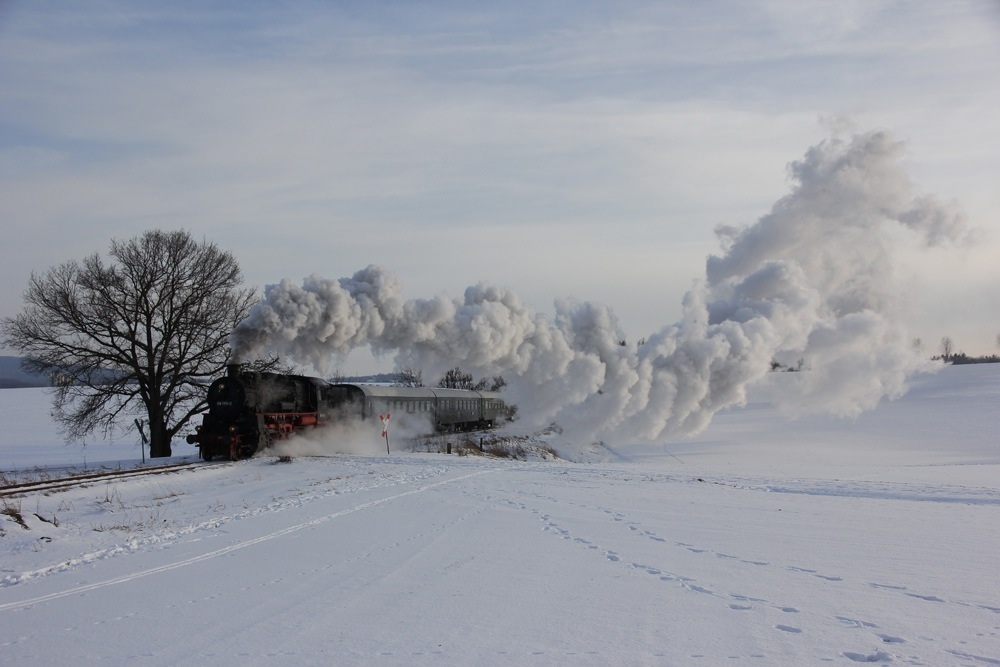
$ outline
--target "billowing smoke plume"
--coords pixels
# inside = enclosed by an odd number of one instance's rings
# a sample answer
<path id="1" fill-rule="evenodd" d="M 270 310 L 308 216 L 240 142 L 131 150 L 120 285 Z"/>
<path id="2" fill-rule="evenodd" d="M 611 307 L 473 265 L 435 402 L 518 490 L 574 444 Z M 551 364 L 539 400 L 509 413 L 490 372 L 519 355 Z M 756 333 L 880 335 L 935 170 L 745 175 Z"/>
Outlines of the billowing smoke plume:
<path id="1" fill-rule="evenodd" d="M 897 321 L 890 246 L 903 229 L 931 245 L 958 239 L 965 231 L 961 214 L 932 198 L 917 196 L 899 164 L 902 146 L 884 133 L 867 133 L 848 140 L 830 139 L 812 148 L 789 168 L 795 187 L 752 226 L 717 229 L 724 254 L 708 257 L 706 279 L 686 295 L 682 320 L 649 336 L 643 344 L 625 346 L 614 313 L 604 305 L 559 300 L 553 319 L 530 310 L 509 290 L 484 284 L 467 287 L 463 299 L 402 300 L 399 279 L 374 265 L 338 281 L 309 276 L 300 287 L 287 281 L 267 287 L 265 298 L 232 335 L 235 357 L 246 361 L 270 349 L 321 369 L 334 356 L 368 344 L 376 352 L 396 352 L 400 367 L 422 368 L 426 378 L 458 365 L 478 375 L 504 375 L 525 419 L 541 424 L 554 420 L 577 435 L 612 441 L 698 432 L 718 410 L 744 401 L 747 386 L 766 375 L 773 361 L 804 368 L 786 405 L 850 415 L 871 407 L 882 397 L 902 394 L 907 376 L 925 366 Z"/>

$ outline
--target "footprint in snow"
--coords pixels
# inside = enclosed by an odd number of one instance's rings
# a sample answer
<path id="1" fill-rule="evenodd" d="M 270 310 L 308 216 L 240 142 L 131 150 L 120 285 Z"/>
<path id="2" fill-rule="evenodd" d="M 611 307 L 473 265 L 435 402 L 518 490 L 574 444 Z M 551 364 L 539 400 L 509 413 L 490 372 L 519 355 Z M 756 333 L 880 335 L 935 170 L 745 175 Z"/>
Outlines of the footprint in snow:
<path id="1" fill-rule="evenodd" d="M 751 597 L 739 594 L 730 594 L 730 598 L 731 597 L 739 601 L 746 602 L 752 602 L 756 603 L 767 604 L 768 602 L 767 600 L 760 598 Z"/>
<path id="2" fill-rule="evenodd" d="M 877 651 L 872 654 L 868 654 L 852 652 L 844 652 L 841 654 L 853 661 L 858 662 L 874 663 L 879 662 L 889 662 L 893 661 L 894 657 L 893 655 L 882 651 Z"/>
<path id="3" fill-rule="evenodd" d="M 874 588 L 890 590 L 897 591 L 903 591 L 907 590 L 905 586 L 894 585 L 875 583 L 869 583 L 869 587 L 870 586 Z"/>
<path id="4" fill-rule="evenodd" d="M 708 589 L 698 585 L 688 584 L 684 584 L 684 587 L 692 591 L 711 595 L 715 595 L 712 591 Z"/>

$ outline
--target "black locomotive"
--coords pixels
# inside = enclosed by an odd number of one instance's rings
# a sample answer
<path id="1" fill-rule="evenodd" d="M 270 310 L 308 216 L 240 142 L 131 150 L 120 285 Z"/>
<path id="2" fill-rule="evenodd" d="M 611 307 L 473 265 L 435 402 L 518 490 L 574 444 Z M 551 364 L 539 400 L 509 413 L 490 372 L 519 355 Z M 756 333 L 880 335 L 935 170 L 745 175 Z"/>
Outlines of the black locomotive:
<path id="1" fill-rule="evenodd" d="M 209 408 L 195 434 L 187 436 L 187 443 L 198 445 L 202 459 L 224 456 L 234 460 L 249 457 L 273 443 L 305 429 L 319 428 L 344 421 L 365 421 L 391 414 L 395 424 L 406 421 L 426 423 L 428 428 L 439 431 L 470 430 L 493 427 L 504 412 L 504 405 L 496 393 L 453 389 L 393 387 L 355 384 L 331 384 L 319 378 L 284 374 L 245 372 L 237 365 L 230 365 L 226 376 L 215 380 L 209 387 L 207 399 Z"/>

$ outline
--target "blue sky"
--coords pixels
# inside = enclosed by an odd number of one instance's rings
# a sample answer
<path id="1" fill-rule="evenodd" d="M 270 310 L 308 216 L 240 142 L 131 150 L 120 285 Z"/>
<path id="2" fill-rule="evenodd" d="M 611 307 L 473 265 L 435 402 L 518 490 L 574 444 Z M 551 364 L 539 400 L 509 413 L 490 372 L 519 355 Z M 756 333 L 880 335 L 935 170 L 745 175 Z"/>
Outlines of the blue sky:
<path id="1" fill-rule="evenodd" d="M 336 278 L 376 263 L 398 274 L 409 297 L 454 296 L 481 280 L 511 288 L 542 313 L 560 296 L 611 304 L 627 334 L 635 340 L 678 318 L 684 293 L 704 274 L 706 256 L 718 250 L 715 226 L 752 224 L 789 190 L 787 164 L 838 129 L 887 130 L 909 146 L 905 165 L 919 191 L 958 201 L 980 234 L 974 246 L 918 252 L 901 241 L 897 270 L 904 316 L 929 349 L 946 334 L 968 353 L 995 353 L 1000 326 L 1000 6 L 993 2 L 289 2 L 0 2 L 0 210 L 8 241 L 1 250 L 0 315 L 17 313 L 30 272 L 106 250 L 111 238 L 128 238 L 150 228 L 186 229 L 235 253 L 251 286 L 317 275 Z M 363 370 L 368 360 L 353 360 L 344 370 Z"/>

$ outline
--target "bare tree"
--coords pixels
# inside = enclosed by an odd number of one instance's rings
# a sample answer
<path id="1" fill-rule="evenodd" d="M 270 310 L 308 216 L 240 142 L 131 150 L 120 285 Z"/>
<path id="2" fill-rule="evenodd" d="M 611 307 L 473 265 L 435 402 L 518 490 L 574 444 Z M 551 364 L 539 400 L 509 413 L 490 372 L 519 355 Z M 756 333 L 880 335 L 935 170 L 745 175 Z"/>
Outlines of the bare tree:
<path id="1" fill-rule="evenodd" d="M 954 351 L 954 345 L 952 340 L 950 337 L 946 336 L 941 339 L 942 359 L 946 362 L 950 361 Z"/>
<path id="2" fill-rule="evenodd" d="M 106 437 L 115 427 L 131 426 L 131 417 L 144 413 L 149 424 L 151 457 L 171 456 L 171 438 L 205 406 L 205 380 L 220 373 L 230 354 L 229 335 L 255 302 L 254 290 L 241 288 L 242 274 L 234 256 L 206 242 L 196 243 L 187 232 L 148 231 L 135 239 L 111 242 L 109 264 L 96 254 L 80 262 L 70 261 L 33 276 L 24 295 L 25 310 L 0 324 L 0 341 L 23 354 L 26 370 L 59 377 L 54 396 L 55 415 L 68 440 L 76 440 L 100 428 Z"/>
<path id="3" fill-rule="evenodd" d="M 480 391 L 485 390 L 489 385 L 487 380 L 484 377 L 477 382 L 474 381 L 472 374 L 462 371 L 460 367 L 456 367 L 446 372 L 444 377 L 438 382 L 438 387 L 445 388 L 451 388 Z"/>
<path id="4" fill-rule="evenodd" d="M 398 383 L 404 387 L 423 387 L 422 374 L 422 370 L 407 367 L 399 371 L 398 378 Z"/>
<path id="5" fill-rule="evenodd" d="M 500 392 L 507 384 L 503 376 L 498 375 L 493 377 L 492 383 L 486 378 L 482 378 L 478 381 L 474 381 L 473 374 L 462 371 L 460 367 L 456 367 L 446 372 L 444 377 L 440 380 L 437 386 L 443 388 L 451 388 L 480 391 Z"/>
<path id="6" fill-rule="evenodd" d="M 474 389 L 474 383 L 472 374 L 464 372 L 458 367 L 447 371 L 442 379 L 439 381 L 438 386 L 442 388 L 467 389 Z"/>

